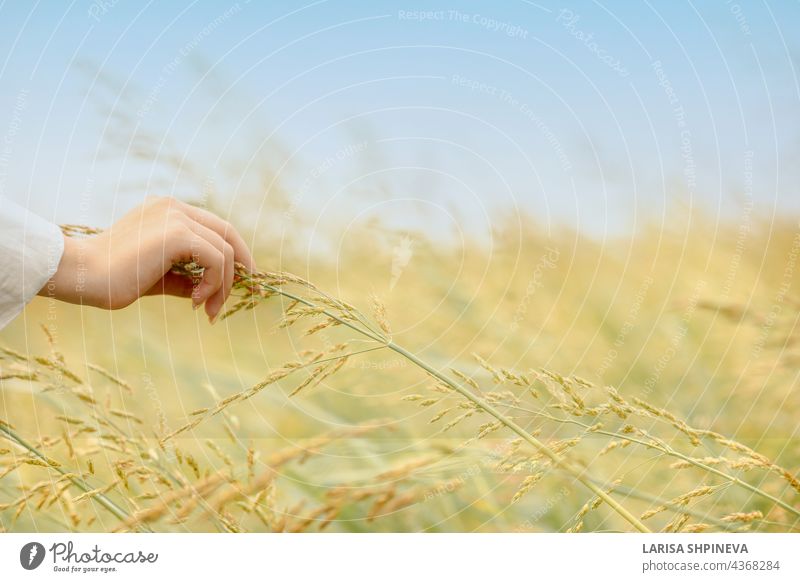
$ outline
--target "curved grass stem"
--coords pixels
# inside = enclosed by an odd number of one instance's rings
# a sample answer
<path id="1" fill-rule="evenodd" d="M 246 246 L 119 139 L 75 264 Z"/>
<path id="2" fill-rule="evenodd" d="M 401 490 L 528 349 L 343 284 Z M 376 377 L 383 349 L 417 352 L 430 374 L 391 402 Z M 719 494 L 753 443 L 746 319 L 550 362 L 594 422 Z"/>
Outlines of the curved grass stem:
<path id="1" fill-rule="evenodd" d="M 412 353 L 393 342 L 388 342 L 387 347 L 406 358 L 437 379 L 443 382 L 495 418 L 552 461 L 554 465 L 570 475 L 590 490 L 637 530 L 646 533 L 652 531 L 592 480 L 580 469 L 553 451 L 546 445 L 482 398 L 427 364 Z"/>
<path id="2" fill-rule="evenodd" d="M 613 510 L 638 531 L 647 533 L 651 531 L 636 517 L 587 476 L 585 472 L 554 452 L 544 443 L 535 437 L 484 399 L 423 361 L 413 353 L 374 330 L 363 328 L 326 309 L 322 309 L 321 313 L 359 333 L 384 345 L 457 392 L 481 409 L 493 416 L 506 427 L 514 432 L 533 447 L 538 452 L 550 459 L 553 464 L 577 480 L 601 499 Z M 246 284 L 258 284 L 273 293 L 281 295 L 310 307 L 320 307 L 314 302 L 287 291 L 279 287 L 247 277 L 242 277 Z"/>

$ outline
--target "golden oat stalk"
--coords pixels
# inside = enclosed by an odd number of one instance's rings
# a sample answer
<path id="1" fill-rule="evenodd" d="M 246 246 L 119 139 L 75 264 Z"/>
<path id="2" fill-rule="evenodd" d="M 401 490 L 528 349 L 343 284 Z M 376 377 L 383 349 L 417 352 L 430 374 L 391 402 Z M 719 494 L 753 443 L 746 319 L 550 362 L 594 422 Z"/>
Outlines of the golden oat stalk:
<path id="1" fill-rule="evenodd" d="M 528 443 L 540 454 L 546 457 L 557 467 L 581 483 L 637 530 L 643 532 L 651 532 L 642 522 L 618 502 L 605 490 L 593 482 L 585 471 L 557 453 L 481 396 L 427 363 L 412 352 L 392 340 L 384 330 L 373 327 L 363 315 L 350 305 L 327 296 L 310 283 L 297 276 L 284 273 L 248 273 L 242 265 L 237 265 L 235 287 L 251 297 L 261 293 L 267 296 L 280 295 L 321 315 L 366 337 L 397 353 L 449 388 L 457 392 L 481 410 L 489 414 Z M 298 285 L 309 292 L 309 298 L 284 289 L 287 282 Z"/>

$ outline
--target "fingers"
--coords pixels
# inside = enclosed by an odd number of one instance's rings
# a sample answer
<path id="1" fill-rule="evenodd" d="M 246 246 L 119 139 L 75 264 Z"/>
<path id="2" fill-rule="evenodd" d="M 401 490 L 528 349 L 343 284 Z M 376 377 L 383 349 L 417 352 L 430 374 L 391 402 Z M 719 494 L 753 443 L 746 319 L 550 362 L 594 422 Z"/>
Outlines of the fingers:
<path id="1" fill-rule="evenodd" d="M 148 294 L 160 293 L 187 296 L 186 283 L 176 280 L 167 272 L 174 261 L 193 261 L 204 268 L 203 277 L 190 293 L 195 309 L 205 302 L 205 310 L 211 322 L 215 321 L 231 291 L 235 274 L 235 263 L 240 262 L 250 271 L 255 271 L 255 263 L 245 242 L 232 225 L 212 213 L 172 198 L 152 198 L 146 203 L 159 214 L 167 218 L 165 224 L 169 249 L 164 267 L 167 274 L 147 291 Z"/>
<path id="2" fill-rule="evenodd" d="M 251 272 L 255 270 L 255 263 L 246 243 L 239 233 L 228 222 L 208 211 L 176 200 L 176 207 L 196 222 L 208 228 L 216 233 L 226 241 L 234 249 L 234 260 L 240 262 Z"/>
<path id="3" fill-rule="evenodd" d="M 203 230 L 202 225 L 186 225 L 186 235 L 182 236 L 171 242 L 172 254 L 175 260 L 184 261 L 193 261 L 204 268 L 201 281 L 195 286 L 191 294 L 194 309 L 206 302 L 206 312 L 212 322 L 215 320 L 231 288 L 233 280 L 233 252 L 229 245 L 220 237 L 211 231 Z M 226 262 L 231 264 L 226 267 Z M 208 236 L 211 240 L 204 238 Z"/>
<path id="4" fill-rule="evenodd" d="M 205 310 L 211 321 L 214 322 L 219 314 L 232 289 L 234 277 L 235 252 L 232 246 L 216 232 L 197 222 L 193 222 L 188 226 L 197 236 L 201 237 L 215 247 L 218 251 L 222 253 L 223 260 L 221 285 L 205 300 Z"/>

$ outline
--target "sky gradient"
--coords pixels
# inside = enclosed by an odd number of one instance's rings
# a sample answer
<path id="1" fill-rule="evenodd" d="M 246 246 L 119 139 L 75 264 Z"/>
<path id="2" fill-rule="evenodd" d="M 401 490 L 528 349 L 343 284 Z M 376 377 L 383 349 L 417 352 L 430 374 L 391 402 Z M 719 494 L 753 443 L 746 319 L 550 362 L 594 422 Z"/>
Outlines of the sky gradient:
<path id="1" fill-rule="evenodd" d="M 436 215 L 485 228 L 493 211 L 517 207 L 536 215 L 548 226 L 565 223 L 591 233 L 609 235 L 639 227 L 646 217 L 665 218 L 673 205 L 701 206 L 717 216 L 738 218 L 749 205 L 768 217 L 800 210 L 798 159 L 800 152 L 800 85 L 798 81 L 800 2 L 779 2 L 500 2 L 222 2 L 144 3 L 108 2 L 1 2 L 0 11 L 0 192 L 53 220 L 104 224 L 151 192 L 192 197 L 196 182 L 175 179 L 161 166 L 142 160 L 130 135 L 146 133 L 161 157 L 177 152 L 235 201 L 238 192 L 254 188 L 258 167 L 267 166 L 294 195 L 297 206 L 328 205 L 346 217 L 373 210 L 422 224 Z"/>

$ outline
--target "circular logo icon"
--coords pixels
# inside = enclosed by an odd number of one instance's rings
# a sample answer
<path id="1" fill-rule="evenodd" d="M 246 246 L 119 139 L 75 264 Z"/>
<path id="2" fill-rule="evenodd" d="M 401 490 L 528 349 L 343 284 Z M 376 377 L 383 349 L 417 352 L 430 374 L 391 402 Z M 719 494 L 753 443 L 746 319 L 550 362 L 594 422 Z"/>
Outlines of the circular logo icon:
<path id="1" fill-rule="evenodd" d="M 27 570 L 33 570 L 40 566 L 45 557 L 45 549 L 43 545 L 37 542 L 30 542 L 23 546 L 20 552 L 20 562 L 23 568 Z"/>

